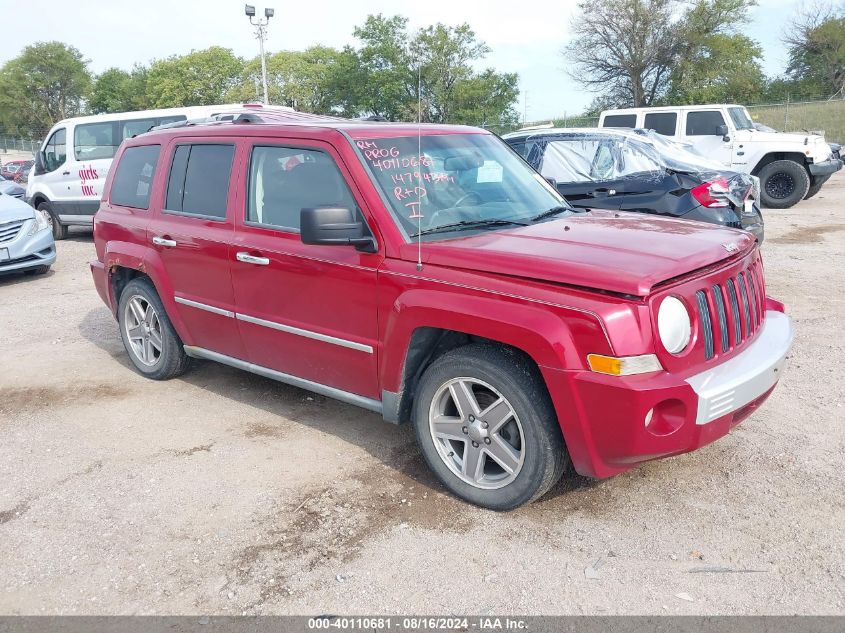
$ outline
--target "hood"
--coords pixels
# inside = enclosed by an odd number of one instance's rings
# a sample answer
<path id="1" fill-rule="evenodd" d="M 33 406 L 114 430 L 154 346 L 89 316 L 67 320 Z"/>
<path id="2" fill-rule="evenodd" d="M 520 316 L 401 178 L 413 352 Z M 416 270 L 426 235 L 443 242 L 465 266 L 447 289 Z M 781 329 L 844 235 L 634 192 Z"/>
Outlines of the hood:
<path id="1" fill-rule="evenodd" d="M 4 194 L 0 193 L 0 224 L 8 222 L 31 219 L 35 217 L 33 208 L 21 200 Z"/>
<path id="2" fill-rule="evenodd" d="M 752 247 L 755 241 L 749 233 L 705 223 L 662 218 L 633 213 L 618 213 L 597 210 L 528 226 L 493 230 L 470 236 L 434 242 L 423 242 L 423 261 L 427 264 L 493 273 L 590 288 L 636 296 L 646 296 L 659 283 L 737 256 Z M 416 260 L 416 245 L 410 243 L 403 256 Z"/>
<path id="3" fill-rule="evenodd" d="M 751 141 L 789 143 L 804 144 L 806 139 L 807 144 L 811 145 L 817 143 L 825 143 L 824 137 L 814 133 L 790 133 L 774 131 L 770 132 L 755 130 L 736 130 L 735 134 L 736 140 Z"/>

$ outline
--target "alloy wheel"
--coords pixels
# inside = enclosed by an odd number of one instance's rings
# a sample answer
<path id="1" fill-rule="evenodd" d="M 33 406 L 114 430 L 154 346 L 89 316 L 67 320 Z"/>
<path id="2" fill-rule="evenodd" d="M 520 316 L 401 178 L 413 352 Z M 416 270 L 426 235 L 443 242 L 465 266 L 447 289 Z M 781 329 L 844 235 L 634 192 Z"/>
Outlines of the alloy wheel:
<path id="1" fill-rule="evenodd" d="M 128 342 L 133 354 L 142 364 L 151 367 L 157 364 L 161 357 L 163 348 L 161 323 L 154 307 L 146 298 L 140 295 L 133 295 L 127 302 L 124 311 L 124 331 Z"/>
<path id="2" fill-rule="evenodd" d="M 784 199 L 788 197 L 794 192 L 796 184 L 794 179 L 790 174 L 783 172 L 777 172 L 767 179 L 765 186 L 766 191 L 772 198 L 779 199 Z"/>
<path id="3" fill-rule="evenodd" d="M 477 488 L 488 489 L 502 488 L 515 480 L 523 466 L 525 455 L 525 444 L 522 426 L 512 406 L 505 397 L 489 384 L 476 378 L 460 377 L 449 380 L 438 389 L 432 401 L 429 411 L 429 427 L 432 439 L 439 456 L 450 470 L 463 481 Z"/>

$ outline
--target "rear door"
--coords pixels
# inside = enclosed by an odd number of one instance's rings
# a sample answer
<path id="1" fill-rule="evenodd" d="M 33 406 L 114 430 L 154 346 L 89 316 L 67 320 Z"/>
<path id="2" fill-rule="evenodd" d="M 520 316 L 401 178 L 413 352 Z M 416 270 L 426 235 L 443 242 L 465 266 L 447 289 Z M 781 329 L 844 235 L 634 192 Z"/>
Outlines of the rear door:
<path id="1" fill-rule="evenodd" d="M 533 161 L 539 162 L 539 171 L 545 178 L 552 178 L 556 181 L 558 190 L 575 207 L 590 208 L 619 209 L 621 202 L 622 181 L 617 178 L 616 160 L 609 144 L 594 136 L 574 136 L 552 139 L 544 143 L 538 143 L 535 152 L 542 152 L 542 157 Z"/>
<path id="2" fill-rule="evenodd" d="M 331 145 L 319 141 L 275 138 L 251 141 L 246 176 L 245 198 L 239 205 L 231 263 L 238 322 L 250 362 L 257 365 L 371 399 L 380 399 L 377 376 L 377 325 L 376 270 L 384 255 L 361 252 L 350 246 L 304 245 L 299 238 L 300 209 L 324 206 L 344 206 L 364 218 L 363 201 L 339 155 Z"/>
<path id="3" fill-rule="evenodd" d="M 236 144 L 213 138 L 193 138 L 170 145 L 168 155 L 169 168 L 162 209 L 149 227 L 149 237 L 162 262 L 172 287 L 177 308 L 189 332 L 194 345 L 242 360 L 245 355 L 235 319 L 234 298 L 230 273 L 230 245 L 234 230 L 232 205 L 235 198 L 235 187 L 230 185 L 236 151 Z"/>

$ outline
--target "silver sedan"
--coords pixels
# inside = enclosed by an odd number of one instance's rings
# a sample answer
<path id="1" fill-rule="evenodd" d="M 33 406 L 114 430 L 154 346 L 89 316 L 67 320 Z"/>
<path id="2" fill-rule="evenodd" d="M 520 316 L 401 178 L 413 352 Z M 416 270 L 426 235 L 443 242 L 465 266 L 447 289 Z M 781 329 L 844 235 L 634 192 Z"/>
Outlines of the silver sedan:
<path id="1" fill-rule="evenodd" d="M 42 274 L 47 272 L 56 259 L 56 250 L 50 224 L 41 212 L 36 211 L 23 201 L 0 192 L 0 273 L 15 272 L 29 272 L 35 274 Z"/>

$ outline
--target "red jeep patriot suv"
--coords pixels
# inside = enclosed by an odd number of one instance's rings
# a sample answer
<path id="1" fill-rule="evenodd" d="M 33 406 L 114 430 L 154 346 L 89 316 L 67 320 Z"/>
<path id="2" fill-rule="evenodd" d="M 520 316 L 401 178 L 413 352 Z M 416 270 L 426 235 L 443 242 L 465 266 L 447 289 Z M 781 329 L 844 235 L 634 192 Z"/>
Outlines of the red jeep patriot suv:
<path id="1" fill-rule="evenodd" d="M 233 120 L 178 124 L 127 140 L 118 151 L 95 222 L 96 260 L 90 265 L 98 292 L 117 318 L 125 348 L 138 371 L 153 379 L 169 379 L 185 371 L 191 358 L 210 359 L 370 409 L 393 423 L 412 422 L 425 460 L 448 489 L 468 501 L 494 509 L 510 509 L 542 496 L 571 464 L 582 475 L 606 478 L 648 460 L 690 451 L 725 435 L 765 400 L 777 382 L 793 339 L 793 328 L 780 303 L 766 296 L 762 262 L 755 238 L 746 232 L 711 225 L 632 214 L 572 209 L 553 188 L 494 135 L 475 128 L 344 121 L 262 112 L 238 115 Z"/>

